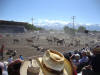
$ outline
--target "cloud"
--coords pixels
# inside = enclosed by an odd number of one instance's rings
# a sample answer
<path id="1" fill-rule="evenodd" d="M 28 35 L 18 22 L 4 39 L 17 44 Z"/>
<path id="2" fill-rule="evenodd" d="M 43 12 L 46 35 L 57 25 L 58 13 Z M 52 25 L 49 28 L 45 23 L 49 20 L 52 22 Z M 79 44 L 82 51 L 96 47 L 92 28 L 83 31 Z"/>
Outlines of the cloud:
<path id="1" fill-rule="evenodd" d="M 44 27 L 46 29 L 54 29 L 58 30 L 61 29 L 59 30 L 63 29 L 64 25 L 65 26 L 73 27 L 73 26 L 72 22 L 70 22 L 62 20 L 56 20 L 42 19 L 37 19 L 39 20 L 34 20 L 34 25 L 38 26 L 39 27 Z M 75 26 L 74 27 L 77 28 L 80 26 L 83 26 L 90 30 L 99 30 L 100 28 L 100 24 L 96 24 L 86 23 L 76 23 L 75 21 Z"/>
<path id="2" fill-rule="evenodd" d="M 40 26 L 41 25 L 51 25 L 55 24 L 56 25 L 60 24 L 63 25 L 67 25 L 69 22 L 70 24 L 70 22 L 59 20 L 55 20 L 43 19 L 39 19 L 39 20 L 35 22 L 35 24 Z"/>
<path id="3" fill-rule="evenodd" d="M 44 26 L 56 26 L 54 27 L 60 26 L 58 27 L 62 26 L 66 26 L 65 25 L 72 27 L 73 26 L 72 22 L 61 20 L 55 20 L 43 19 L 36 19 L 38 20 L 34 20 L 34 24 L 37 26 L 41 26 L 39 27 Z M 88 26 L 92 26 L 97 24 L 85 23 L 75 23 L 75 27 L 83 26 L 87 27 Z M 100 26 L 100 24 L 97 25 Z"/>

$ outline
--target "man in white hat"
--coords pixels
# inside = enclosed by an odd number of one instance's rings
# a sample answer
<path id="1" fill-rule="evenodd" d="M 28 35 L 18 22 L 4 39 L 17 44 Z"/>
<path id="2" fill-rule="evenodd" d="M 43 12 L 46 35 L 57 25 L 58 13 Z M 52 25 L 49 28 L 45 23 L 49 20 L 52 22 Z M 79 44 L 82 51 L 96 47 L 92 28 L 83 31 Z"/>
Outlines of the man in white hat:
<path id="1" fill-rule="evenodd" d="M 66 60 L 62 54 L 54 50 L 47 50 L 44 54 L 44 56 L 42 57 L 37 58 L 36 60 L 32 60 L 31 65 L 32 63 L 33 68 L 35 67 L 35 69 L 38 69 L 37 73 L 34 71 L 37 71 L 33 69 L 33 70 L 33 74 L 31 75 L 78 75 L 73 73 L 74 71 L 71 63 L 67 60 Z M 28 68 L 30 64 L 30 61 L 25 61 L 22 65 L 20 69 L 20 75 L 30 75 L 28 74 L 27 73 L 29 68 Z"/>

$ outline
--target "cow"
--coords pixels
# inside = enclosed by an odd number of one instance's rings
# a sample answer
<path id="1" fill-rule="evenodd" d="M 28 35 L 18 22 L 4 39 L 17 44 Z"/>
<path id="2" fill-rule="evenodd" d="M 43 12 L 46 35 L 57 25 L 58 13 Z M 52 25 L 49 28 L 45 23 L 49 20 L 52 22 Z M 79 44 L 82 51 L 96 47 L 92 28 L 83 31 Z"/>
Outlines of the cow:
<path id="1" fill-rule="evenodd" d="M 19 42 L 21 40 L 17 39 L 13 39 L 13 43 L 15 44 Z"/>
<path id="2" fill-rule="evenodd" d="M 53 40 L 49 38 L 45 39 L 49 42 L 48 43 L 52 44 Z"/>
<path id="3" fill-rule="evenodd" d="M 55 44 L 59 39 L 55 37 L 53 37 L 53 40 Z"/>
<path id="4" fill-rule="evenodd" d="M 85 30 L 84 33 L 88 34 L 90 32 L 87 30 Z"/>
<path id="5" fill-rule="evenodd" d="M 27 42 L 32 43 L 33 43 L 33 40 L 31 39 L 26 39 Z"/>
<path id="6" fill-rule="evenodd" d="M 60 45 L 64 45 L 65 43 L 64 39 L 59 40 L 57 42 L 57 47 L 60 43 Z"/>

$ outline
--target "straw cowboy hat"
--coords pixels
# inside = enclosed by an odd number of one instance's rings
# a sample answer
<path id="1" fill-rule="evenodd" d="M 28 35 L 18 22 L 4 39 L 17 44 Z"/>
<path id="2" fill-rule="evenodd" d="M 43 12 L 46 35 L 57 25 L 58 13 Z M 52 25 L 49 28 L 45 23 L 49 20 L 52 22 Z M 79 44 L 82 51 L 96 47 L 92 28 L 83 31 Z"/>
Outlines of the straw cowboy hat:
<path id="1" fill-rule="evenodd" d="M 37 73 L 34 74 L 34 71 L 36 70 L 32 69 L 34 70 L 32 75 L 68 75 L 73 75 L 73 68 L 70 62 L 64 58 L 64 56 L 60 53 L 54 50 L 48 50 L 44 53 L 43 57 L 40 57 L 35 60 L 30 61 L 32 62 L 28 61 L 24 61 L 24 62 L 21 67 L 20 70 L 20 75 L 31 75 L 31 74 L 26 73 L 28 72 L 28 68 L 31 62 L 31 65 L 32 67 L 37 69 L 38 67 L 38 72 L 40 73 L 35 74 Z"/>
<path id="2" fill-rule="evenodd" d="M 96 54 L 100 54 L 100 46 L 97 46 L 93 48 L 93 53 Z"/>
<path id="3" fill-rule="evenodd" d="M 88 56 L 92 56 L 94 54 L 89 50 L 88 49 L 86 55 Z"/>

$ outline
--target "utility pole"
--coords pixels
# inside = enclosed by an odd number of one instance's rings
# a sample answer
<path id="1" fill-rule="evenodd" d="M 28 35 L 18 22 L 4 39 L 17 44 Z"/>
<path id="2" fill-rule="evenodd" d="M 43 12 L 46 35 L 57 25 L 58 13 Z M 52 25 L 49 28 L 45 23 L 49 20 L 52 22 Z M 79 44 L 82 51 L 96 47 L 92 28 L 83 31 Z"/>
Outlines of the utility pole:
<path id="1" fill-rule="evenodd" d="M 73 24 L 73 31 L 75 37 L 75 25 L 74 20 L 75 22 L 75 16 L 72 16 Z"/>
<path id="2" fill-rule="evenodd" d="M 32 16 L 32 26 L 33 24 L 33 20 L 34 20 Z"/>

